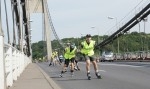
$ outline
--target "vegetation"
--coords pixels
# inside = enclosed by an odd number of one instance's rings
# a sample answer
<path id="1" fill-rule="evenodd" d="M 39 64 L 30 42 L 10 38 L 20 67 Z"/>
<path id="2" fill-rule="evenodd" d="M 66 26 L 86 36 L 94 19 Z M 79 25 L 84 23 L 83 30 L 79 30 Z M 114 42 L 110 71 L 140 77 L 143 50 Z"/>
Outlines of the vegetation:
<path id="1" fill-rule="evenodd" d="M 117 53 L 118 51 L 118 42 L 119 44 L 119 51 L 120 53 L 127 52 L 144 51 L 146 51 L 150 49 L 150 34 L 146 34 L 142 32 L 143 33 L 133 32 L 131 33 L 127 33 L 123 35 L 125 36 L 122 36 L 119 38 L 113 41 L 109 44 L 102 48 L 99 49 L 101 50 L 96 49 L 96 54 L 98 54 L 102 52 L 104 50 L 109 50 L 115 52 L 113 53 Z M 44 41 L 40 41 L 37 43 L 33 43 L 32 46 L 32 53 L 33 59 L 37 59 L 45 57 L 47 53 L 46 48 L 46 42 Z M 80 37 L 82 38 L 66 38 L 62 39 L 62 41 L 64 44 L 68 42 L 72 42 L 76 44 L 77 48 L 80 48 L 80 46 L 79 46 L 81 42 L 86 38 L 84 37 Z M 60 45 L 57 40 L 53 40 L 52 43 L 52 50 L 57 49 L 59 53 L 59 54 L 63 54 L 63 49 Z M 107 38 L 108 37 L 107 35 L 101 36 L 100 35 L 98 39 L 98 37 L 99 36 L 95 35 L 91 38 L 96 41 L 99 39 L 99 41 L 97 42 L 101 42 L 102 40 Z"/>

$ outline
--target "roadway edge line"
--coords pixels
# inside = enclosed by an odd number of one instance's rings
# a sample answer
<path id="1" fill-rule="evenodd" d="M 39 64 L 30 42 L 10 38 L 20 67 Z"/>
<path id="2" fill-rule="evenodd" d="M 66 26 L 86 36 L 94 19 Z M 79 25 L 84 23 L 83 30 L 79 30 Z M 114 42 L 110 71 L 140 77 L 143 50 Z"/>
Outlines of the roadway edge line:
<path id="1" fill-rule="evenodd" d="M 42 69 L 36 64 L 36 65 L 41 72 L 44 76 L 49 84 L 52 88 L 53 89 L 61 89 L 59 85 L 54 82 L 46 73 L 47 72 L 42 71 L 44 70 Z"/>

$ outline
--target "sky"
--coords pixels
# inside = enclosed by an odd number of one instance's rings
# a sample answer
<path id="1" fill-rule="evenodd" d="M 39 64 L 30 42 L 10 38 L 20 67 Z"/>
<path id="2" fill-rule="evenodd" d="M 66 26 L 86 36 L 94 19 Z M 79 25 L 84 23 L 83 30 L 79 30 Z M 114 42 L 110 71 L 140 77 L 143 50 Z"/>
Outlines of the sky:
<path id="1" fill-rule="evenodd" d="M 48 3 L 49 9 L 54 27 L 58 36 L 60 39 L 73 37 L 75 38 L 79 37 L 84 36 L 87 34 L 96 35 L 101 35 L 99 36 L 106 35 L 110 35 L 118 29 L 115 28 L 118 28 L 128 21 L 137 13 L 150 2 L 150 0 L 48 0 Z M 31 22 L 32 33 L 31 31 L 32 37 L 32 43 L 36 42 L 41 41 L 43 36 L 42 33 L 42 18 L 41 14 L 37 13 L 31 15 L 32 24 Z M 148 20 L 146 23 L 146 27 L 145 31 L 146 33 L 150 33 L 150 20 L 149 22 L 150 16 L 148 16 Z M 135 31 L 139 31 L 138 25 L 137 25 L 131 29 L 130 32 Z M 144 31 L 143 22 L 141 22 L 140 25 L 141 26 L 140 31 L 142 32 Z M 53 33 L 51 37 L 52 39 L 54 38 Z M 108 19 L 108 17 L 114 18 L 112 19 Z M 8 2 L 8 6 L 10 6 L 9 4 Z M 6 35 L 6 30 L 5 33 Z"/>
<path id="2" fill-rule="evenodd" d="M 136 14 L 141 8 L 142 5 L 142 7 L 148 4 L 146 3 L 149 2 L 150 2 L 150 0 L 60 0 L 48 0 L 49 9 L 51 16 L 53 24 L 55 28 L 57 34 L 60 39 L 64 38 L 77 37 L 85 36 L 86 34 L 97 35 L 109 35 L 116 31 L 117 26 L 119 27 L 120 26 L 125 22 L 126 22 Z M 150 25 L 150 24 L 149 20 L 146 24 L 146 33 L 150 33 L 150 27 L 147 25 Z M 138 26 L 135 26 L 135 27 L 130 30 L 132 31 L 139 31 L 139 30 Z M 141 22 L 141 31 L 145 31 L 143 29 L 143 22 Z M 121 23 L 119 23 L 125 16 L 127 16 L 125 20 Z M 37 31 L 36 26 L 33 25 L 32 28 Z M 108 17 L 111 17 L 115 19 L 108 19 Z M 137 5 L 141 2 L 141 3 L 138 7 Z M 33 41 L 34 39 L 36 37 L 33 37 Z M 117 23 L 119 24 L 117 25 L 115 24 Z M 33 22 L 35 20 L 34 18 Z M 37 33 L 34 31 L 33 31 L 33 32 Z"/>

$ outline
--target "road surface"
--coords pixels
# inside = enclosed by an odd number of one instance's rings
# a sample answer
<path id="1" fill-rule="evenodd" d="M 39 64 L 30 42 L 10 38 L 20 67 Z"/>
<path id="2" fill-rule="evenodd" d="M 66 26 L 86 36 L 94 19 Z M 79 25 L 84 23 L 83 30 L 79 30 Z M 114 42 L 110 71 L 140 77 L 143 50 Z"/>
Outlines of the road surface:
<path id="1" fill-rule="evenodd" d="M 148 62 L 110 62 L 112 63 L 106 62 L 102 62 L 98 63 L 99 69 L 101 70 L 99 70 L 102 76 L 102 79 L 97 79 L 93 70 L 93 66 L 91 66 L 91 75 L 92 79 L 91 80 L 87 80 L 87 78 L 85 68 L 85 62 L 80 62 L 79 65 L 81 69 L 81 71 L 75 71 L 75 73 L 73 77 L 71 77 L 70 72 L 65 73 L 63 78 L 60 78 L 59 75 L 61 70 L 61 66 L 60 65 L 54 66 L 48 66 L 48 63 L 44 62 L 45 63 L 40 63 L 38 64 L 53 80 L 63 89 L 150 89 L 150 63 Z"/>

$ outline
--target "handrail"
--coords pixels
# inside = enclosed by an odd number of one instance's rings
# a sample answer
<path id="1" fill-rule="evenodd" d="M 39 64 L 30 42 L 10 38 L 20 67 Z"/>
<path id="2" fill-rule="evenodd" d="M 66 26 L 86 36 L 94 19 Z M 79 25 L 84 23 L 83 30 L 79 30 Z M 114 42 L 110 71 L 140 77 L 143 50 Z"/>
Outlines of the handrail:
<path id="1" fill-rule="evenodd" d="M 5 89 L 6 87 L 10 87 L 14 84 L 12 83 L 17 80 L 17 79 L 21 74 L 27 66 L 30 62 L 31 64 L 31 59 L 26 55 L 22 52 L 15 48 L 9 44 L 4 44 L 3 47 L 4 53 L 3 51 L 4 57 L 3 56 L 4 64 L 4 70 L 0 69 L 0 71 L 4 71 L 4 80 L 5 80 L 3 84 L 0 84 L 0 85 L 4 85 L 5 86 L 1 88 L 0 86 L 0 89 Z M 0 77 L 1 79 L 1 75 Z"/>

